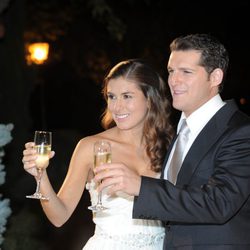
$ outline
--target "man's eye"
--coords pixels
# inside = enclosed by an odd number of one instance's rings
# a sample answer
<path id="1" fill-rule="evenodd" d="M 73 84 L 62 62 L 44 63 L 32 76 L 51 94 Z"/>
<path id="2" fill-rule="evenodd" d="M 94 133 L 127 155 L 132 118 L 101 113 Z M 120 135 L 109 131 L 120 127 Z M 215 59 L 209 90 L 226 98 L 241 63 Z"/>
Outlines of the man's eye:
<path id="1" fill-rule="evenodd" d="M 186 74 L 191 74 L 193 72 L 186 70 L 182 71 Z"/>

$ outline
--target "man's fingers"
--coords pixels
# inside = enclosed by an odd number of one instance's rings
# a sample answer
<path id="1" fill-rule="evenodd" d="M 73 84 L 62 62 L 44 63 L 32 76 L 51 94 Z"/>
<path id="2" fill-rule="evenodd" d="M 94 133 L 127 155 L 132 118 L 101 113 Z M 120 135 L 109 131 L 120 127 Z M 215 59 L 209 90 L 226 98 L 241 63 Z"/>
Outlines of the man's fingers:
<path id="1" fill-rule="evenodd" d="M 122 182 L 121 178 L 123 177 L 118 177 L 116 178 L 109 178 L 103 179 L 103 181 L 99 184 L 98 189 L 98 191 L 102 191 L 104 188 L 108 188 L 108 193 L 109 195 L 113 194 L 118 191 L 121 191 L 122 189 Z"/>
<path id="2" fill-rule="evenodd" d="M 106 164 L 102 164 L 94 168 L 94 170 L 95 174 L 96 174 L 105 170 L 105 171 L 109 171 L 113 169 L 118 169 L 118 166 L 116 164 L 108 163 Z"/>
<path id="3" fill-rule="evenodd" d="M 121 169 L 115 169 L 117 168 L 111 169 L 112 168 L 106 169 L 105 168 L 102 170 L 98 169 L 100 170 L 97 172 L 95 172 L 95 175 L 94 180 L 98 182 L 98 181 L 102 181 L 102 180 L 114 177 L 118 178 L 117 177 L 122 175 L 123 173 Z"/>

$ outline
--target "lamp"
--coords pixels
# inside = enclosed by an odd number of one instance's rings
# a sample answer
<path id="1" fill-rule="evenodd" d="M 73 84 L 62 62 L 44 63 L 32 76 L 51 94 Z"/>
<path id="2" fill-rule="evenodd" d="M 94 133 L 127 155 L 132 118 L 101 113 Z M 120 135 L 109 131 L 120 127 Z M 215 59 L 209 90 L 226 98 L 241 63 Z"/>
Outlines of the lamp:
<path id="1" fill-rule="evenodd" d="M 26 58 L 28 65 L 31 65 L 32 63 L 37 64 L 43 64 L 48 58 L 49 48 L 49 44 L 44 42 L 42 43 L 36 43 L 28 44 L 27 47 L 27 53 L 28 51 Z"/>
<path id="2" fill-rule="evenodd" d="M 26 60 L 28 65 L 32 65 L 33 64 L 37 66 L 38 67 L 30 67 L 34 70 L 35 70 L 37 87 L 39 92 L 39 97 L 40 105 L 38 105 L 40 108 L 40 115 L 41 121 L 40 119 L 39 125 L 43 127 L 40 129 L 46 129 L 47 126 L 46 121 L 46 113 L 45 96 L 45 92 L 44 87 L 45 89 L 43 78 L 38 74 L 41 67 L 48 58 L 49 48 L 49 44 L 45 42 L 37 43 L 30 43 L 26 44 Z"/>

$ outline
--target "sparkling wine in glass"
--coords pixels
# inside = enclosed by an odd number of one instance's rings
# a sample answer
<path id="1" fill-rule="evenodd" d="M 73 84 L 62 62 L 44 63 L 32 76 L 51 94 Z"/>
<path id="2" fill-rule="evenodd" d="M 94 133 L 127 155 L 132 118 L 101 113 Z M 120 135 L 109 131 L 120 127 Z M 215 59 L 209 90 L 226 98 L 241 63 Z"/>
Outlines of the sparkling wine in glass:
<path id="1" fill-rule="evenodd" d="M 94 167 L 96 167 L 102 164 L 107 163 L 111 163 L 111 146 L 109 142 L 104 140 L 100 140 L 100 141 L 95 142 L 94 147 Z M 105 210 L 108 208 L 104 206 L 103 207 L 102 200 L 102 191 L 98 192 L 98 201 L 96 205 L 89 206 L 88 209 L 89 209 L 96 212 Z"/>
<path id="2" fill-rule="evenodd" d="M 49 200 L 49 198 L 44 196 L 40 191 L 40 184 L 43 171 L 48 166 L 49 162 L 49 156 L 51 151 L 52 139 L 52 133 L 47 131 L 35 131 L 34 140 L 35 146 L 38 156 L 36 160 L 36 166 L 38 173 L 38 175 L 36 179 L 37 180 L 37 184 L 35 193 L 31 195 L 27 195 L 26 198 L 40 199 L 43 200 Z"/>

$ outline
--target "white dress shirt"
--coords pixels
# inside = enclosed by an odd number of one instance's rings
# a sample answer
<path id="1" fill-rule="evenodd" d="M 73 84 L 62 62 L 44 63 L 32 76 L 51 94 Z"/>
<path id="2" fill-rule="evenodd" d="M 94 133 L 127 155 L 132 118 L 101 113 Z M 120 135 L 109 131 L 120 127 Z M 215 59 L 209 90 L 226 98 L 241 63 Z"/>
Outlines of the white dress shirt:
<path id="1" fill-rule="evenodd" d="M 188 141 L 185 150 L 183 154 L 183 159 L 184 159 L 188 151 L 196 138 L 200 132 L 205 126 L 208 122 L 221 107 L 225 105 L 225 102 L 223 102 L 219 94 L 215 96 L 199 108 L 192 113 L 191 115 L 186 118 L 183 112 L 182 113 L 177 128 L 177 135 L 179 132 L 181 121 L 182 119 L 186 119 L 187 124 L 190 130 L 189 140 Z M 166 165 L 164 172 L 164 179 L 167 179 L 167 173 L 169 166 L 175 147 L 175 142 L 172 149 L 167 162 Z"/>

